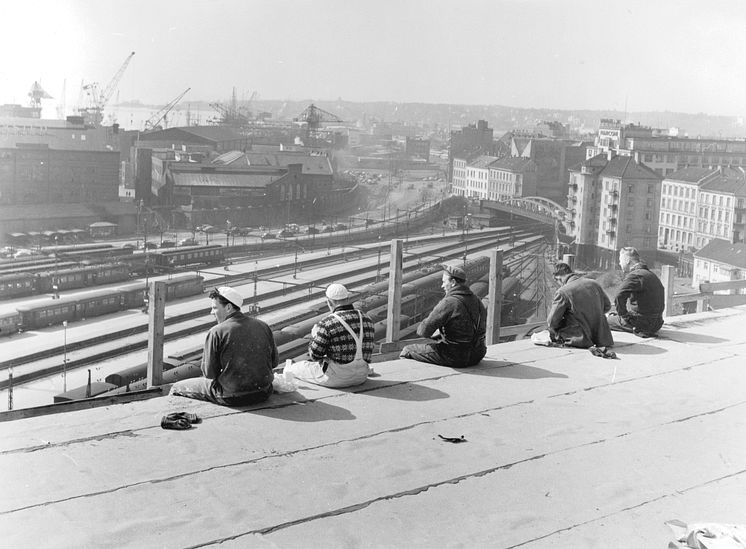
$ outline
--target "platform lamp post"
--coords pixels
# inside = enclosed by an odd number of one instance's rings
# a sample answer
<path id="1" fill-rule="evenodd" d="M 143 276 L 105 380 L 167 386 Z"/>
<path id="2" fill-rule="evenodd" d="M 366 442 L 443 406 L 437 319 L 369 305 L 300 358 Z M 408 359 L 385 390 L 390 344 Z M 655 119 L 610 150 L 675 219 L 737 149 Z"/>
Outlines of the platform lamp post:
<path id="1" fill-rule="evenodd" d="M 298 260 L 298 245 L 297 240 L 296 238 L 295 245 L 294 263 L 294 267 L 293 278 L 295 279 L 297 278 Z"/>
<path id="2" fill-rule="evenodd" d="M 68 359 L 67 358 L 67 344 L 66 333 L 68 321 L 66 319 L 63 323 L 63 392 L 67 392 L 66 383 L 66 377 L 67 367 L 66 367 Z"/>
<path id="3" fill-rule="evenodd" d="M 226 220 L 226 247 L 230 246 L 229 245 L 229 240 L 231 229 L 231 222 L 230 220 Z"/>
<path id="4" fill-rule="evenodd" d="M 378 254 L 377 267 L 376 282 L 380 282 L 381 264 L 381 250 L 382 252 L 381 243 L 382 236 L 379 232 L 378 241 Z"/>

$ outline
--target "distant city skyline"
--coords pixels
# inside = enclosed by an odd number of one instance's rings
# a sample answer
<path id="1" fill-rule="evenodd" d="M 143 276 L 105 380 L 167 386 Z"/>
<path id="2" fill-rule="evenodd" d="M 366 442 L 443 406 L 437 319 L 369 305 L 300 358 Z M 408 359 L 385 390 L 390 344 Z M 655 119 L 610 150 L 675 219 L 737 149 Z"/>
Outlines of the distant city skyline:
<path id="1" fill-rule="evenodd" d="M 295 0 L 99 0 L 41 0 L 31 3 L 1 0 L 7 27 L 0 37 L 0 103 L 28 104 L 31 85 L 37 80 L 55 99 L 45 101 L 45 109 L 62 101 L 63 84 L 68 112 L 78 101 L 81 82 L 107 85 L 131 51 L 136 52 L 111 101 L 138 100 L 146 104 L 163 105 L 191 86 L 185 101 L 227 101 L 235 85 L 240 100 L 256 92 L 263 99 L 377 101 L 486 105 L 569 110 L 668 111 L 746 117 L 746 58 L 746 1 L 714 0 L 705 3 L 692 0 L 630 1 L 613 4 L 587 0 Z"/>

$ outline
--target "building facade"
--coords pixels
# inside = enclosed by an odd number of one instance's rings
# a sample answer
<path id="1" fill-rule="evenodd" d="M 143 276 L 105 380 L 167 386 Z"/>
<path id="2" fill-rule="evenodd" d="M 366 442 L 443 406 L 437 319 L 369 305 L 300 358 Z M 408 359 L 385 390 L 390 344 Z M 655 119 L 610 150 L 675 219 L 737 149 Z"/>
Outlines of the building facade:
<path id="1" fill-rule="evenodd" d="M 698 288 L 700 283 L 709 282 L 720 282 L 746 279 L 746 243 L 731 243 L 721 239 L 714 239 L 694 254 L 694 265 L 692 281 L 692 287 Z M 746 294 L 746 289 L 719 292 L 725 294 Z"/>
<path id="2" fill-rule="evenodd" d="M 479 154 L 488 155 L 494 154 L 496 145 L 494 141 L 493 129 L 488 127 L 488 122 L 484 120 L 480 120 L 475 124 L 470 124 L 459 130 L 451 131 L 450 138 L 448 164 L 448 181 L 453 181 L 454 158 L 465 158 Z"/>
<path id="3" fill-rule="evenodd" d="M 531 196 L 536 196 L 537 188 L 536 164 L 529 158 L 514 158 L 508 157 L 496 160 L 489 165 L 488 188 L 487 199 L 496 201 Z"/>
<path id="4" fill-rule="evenodd" d="M 572 220 L 567 228 L 568 234 L 574 237 L 578 254 L 585 263 L 598 265 L 604 268 L 612 268 L 616 265 L 618 248 L 632 246 L 642 250 L 655 251 L 660 199 L 660 175 L 629 157 L 608 154 L 595 156 L 570 169 L 570 184 L 567 198 L 568 208 L 572 214 Z"/>
<path id="5" fill-rule="evenodd" d="M 489 194 L 488 190 L 490 165 L 498 159 L 494 156 L 480 155 L 472 160 L 458 159 L 458 163 L 454 159 L 454 172 L 457 166 L 460 171 L 458 177 L 454 176 L 454 181 L 452 189 L 453 194 L 476 199 L 487 199 Z"/>
<path id="6" fill-rule="evenodd" d="M 623 124 L 618 120 L 602 119 L 594 145 L 587 148 L 586 158 L 610 151 L 622 156 L 632 156 L 662 176 L 666 177 L 683 168 L 690 167 L 746 166 L 746 139 L 734 139 L 692 138 L 671 134 L 673 132 L 632 124 Z"/>

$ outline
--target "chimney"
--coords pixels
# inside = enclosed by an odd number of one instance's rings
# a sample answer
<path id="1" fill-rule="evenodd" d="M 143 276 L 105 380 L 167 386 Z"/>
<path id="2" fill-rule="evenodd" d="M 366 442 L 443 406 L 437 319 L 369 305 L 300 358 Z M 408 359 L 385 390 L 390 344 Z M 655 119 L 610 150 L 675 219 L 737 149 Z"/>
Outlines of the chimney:
<path id="1" fill-rule="evenodd" d="M 609 149 L 607 151 L 607 161 L 611 161 L 614 156 L 613 150 Z"/>
<path id="2" fill-rule="evenodd" d="M 634 156 L 634 160 L 636 164 L 640 164 L 639 153 L 638 151 L 635 151 Z"/>

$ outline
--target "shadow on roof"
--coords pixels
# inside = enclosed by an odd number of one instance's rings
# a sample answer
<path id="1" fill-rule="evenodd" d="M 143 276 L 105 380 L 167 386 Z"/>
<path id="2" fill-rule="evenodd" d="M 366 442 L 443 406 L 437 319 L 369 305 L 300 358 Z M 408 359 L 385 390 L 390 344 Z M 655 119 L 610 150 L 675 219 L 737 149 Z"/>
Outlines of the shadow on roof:
<path id="1" fill-rule="evenodd" d="M 479 364 L 479 368 L 469 368 L 459 369 L 458 371 L 468 374 L 507 378 L 522 379 L 563 378 L 569 377 L 564 374 L 557 373 L 541 368 L 524 364 L 492 360 L 482 360 Z"/>

